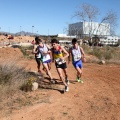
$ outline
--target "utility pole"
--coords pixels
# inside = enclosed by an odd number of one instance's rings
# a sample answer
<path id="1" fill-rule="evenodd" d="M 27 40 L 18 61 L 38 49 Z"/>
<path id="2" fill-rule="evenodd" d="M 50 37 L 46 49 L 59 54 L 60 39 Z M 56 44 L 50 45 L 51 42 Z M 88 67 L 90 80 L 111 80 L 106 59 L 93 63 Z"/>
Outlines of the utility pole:
<path id="1" fill-rule="evenodd" d="M 34 26 L 32 26 L 32 34 L 33 36 L 33 32 Z"/>

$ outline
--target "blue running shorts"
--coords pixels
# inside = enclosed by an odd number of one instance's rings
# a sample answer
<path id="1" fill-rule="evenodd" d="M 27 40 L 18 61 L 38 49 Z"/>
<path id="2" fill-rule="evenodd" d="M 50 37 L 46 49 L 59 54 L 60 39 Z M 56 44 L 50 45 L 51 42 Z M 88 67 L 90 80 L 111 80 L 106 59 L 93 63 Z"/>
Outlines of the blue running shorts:
<path id="1" fill-rule="evenodd" d="M 83 67 L 82 64 L 82 60 L 78 60 L 80 61 L 73 62 L 73 65 L 76 69 L 77 67 L 81 68 Z"/>
<path id="2" fill-rule="evenodd" d="M 43 62 L 44 63 L 50 63 L 51 61 L 51 59 L 48 60 Z"/>

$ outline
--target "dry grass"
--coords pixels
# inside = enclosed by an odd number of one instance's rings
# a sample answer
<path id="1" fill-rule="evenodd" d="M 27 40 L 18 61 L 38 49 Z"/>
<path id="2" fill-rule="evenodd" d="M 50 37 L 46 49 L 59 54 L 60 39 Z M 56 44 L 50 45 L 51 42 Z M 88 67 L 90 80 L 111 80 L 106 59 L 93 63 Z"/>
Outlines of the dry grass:
<path id="1" fill-rule="evenodd" d="M 30 59 L 34 59 L 34 54 L 32 54 L 32 52 L 33 46 L 30 46 L 26 47 L 22 46 L 20 47 L 19 47 L 25 58 Z"/>
<path id="2" fill-rule="evenodd" d="M 26 73 L 28 72 L 25 72 L 25 68 L 20 68 L 22 67 L 15 66 L 14 62 L 11 64 L 7 64 L 9 63 L 5 64 L 5 63 L 0 65 L 0 91 L 1 97 L 7 97 L 13 95 L 16 91 L 17 90 L 26 82 L 26 79 L 30 76 Z"/>
<path id="3" fill-rule="evenodd" d="M 31 91 L 30 87 L 31 89 L 32 82 L 37 81 L 41 81 L 39 80 L 43 79 L 43 75 L 40 79 L 36 74 L 32 74 L 31 72 L 25 71 L 27 70 L 23 67 L 19 67 L 17 64 L 18 60 L 14 58 L 13 59 L 15 60 L 12 60 L 0 61 L 1 65 L 0 63 L 0 96 L 0 108 L 1 114 L 8 114 L 5 112 L 7 109 L 7 113 L 9 110 L 9 112 L 15 109 L 19 109 L 24 106 L 28 105 L 32 105 L 37 103 L 48 102 L 49 102 L 49 100 L 48 96 L 47 96 L 41 95 L 43 94 L 38 91 L 35 95 L 34 92 L 29 92 Z M 22 88 L 24 89 L 21 89 Z"/>
<path id="4" fill-rule="evenodd" d="M 90 47 L 85 45 L 86 46 L 83 46 L 84 51 L 85 49 L 85 53 L 90 54 L 97 57 L 99 60 L 104 60 L 108 63 L 113 63 L 120 64 L 120 48 L 118 47 L 112 47 L 108 46 L 100 47 Z M 98 62 L 97 60 L 96 62 Z"/>

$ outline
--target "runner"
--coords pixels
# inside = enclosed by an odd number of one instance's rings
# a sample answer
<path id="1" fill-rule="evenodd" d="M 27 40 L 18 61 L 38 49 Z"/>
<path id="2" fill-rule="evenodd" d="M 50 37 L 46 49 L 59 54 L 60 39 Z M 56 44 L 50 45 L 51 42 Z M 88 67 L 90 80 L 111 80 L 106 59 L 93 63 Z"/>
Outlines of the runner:
<path id="1" fill-rule="evenodd" d="M 69 49 L 69 55 L 68 60 L 69 62 L 72 54 L 72 61 L 73 65 L 75 68 L 77 72 L 77 81 L 81 83 L 83 83 L 83 81 L 81 79 L 82 73 L 82 69 L 83 65 L 82 64 L 82 60 L 85 62 L 86 61 L 85 56 L 84 49 L 83 51 L 82 47 L 79 46 L 77 42 L 77 39 L 75 38 L 73 38 L 72 41 L 73 46 Z"/>
<path id="2" fill-rule="evenodd" d="M 33 44 L 33 48 L 32 53 L 35 54 L 35 59 L 37 63 L 38 72 L 41 73 L 40 67 L 41 63 L 41 55 L 38 49 L 38 45 L 37 41 L 38 37 L 35 37 L 35 43 Z"/>
<path id="3" fill-rule="evenodd" d="M 50 78 L 51 83 L 55 83 L 55 79 L 54 81 L 50 71 L 50 66 L 49 66 L 51 61 L 50 54 L 51 50 L 50 52 L 49 47 L 47 44 L 43 44 L 41 39 L 36 40 L 38 41 L 39 48 L 38 46 L 39 51 L 41 54 L 41 60 L 43 64 L 44 68 L 45 68 L 47 73 Z"/>
<path id="4" fill-rule="evenodd" d="M 67 67 L 65 59 L 69 56 L 68 52 L 62 47 L 59 45 L 57 39 L 52 39 L 51 41 L 52 47 L 53 45 L 52 51 L 53 63 L 55 59 L 55 65 L 59 76 L 65 86 L 65 90 L 66 92 L 70 90 L 69 89 L 68 85 L 69 83 L 67 71 Z M 65 80 L 62 73 L 62 72 L 63 71 L 65 75 Z M 65 53 L 65 56 L 63 56 L 63 53 Z"/>

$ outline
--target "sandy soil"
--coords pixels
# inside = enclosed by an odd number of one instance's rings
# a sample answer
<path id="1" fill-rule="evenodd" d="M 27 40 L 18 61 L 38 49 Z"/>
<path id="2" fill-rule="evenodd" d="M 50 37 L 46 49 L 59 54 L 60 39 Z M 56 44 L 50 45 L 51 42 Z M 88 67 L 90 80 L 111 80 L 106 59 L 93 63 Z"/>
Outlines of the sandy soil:
<path id="1" fill-rule="evenodd" d="M 31 43 L 34 39 L 34 37 L 28 36 L 15 36 L 14 39 L 8 39 L 8 37 L 3 35 L 0 35 L 0 47 L 3 47 L 9 44 L 13 44 L 11 45 L 15 44 L 22 43 Z"/>
<path id="2" fill-rule="evenodd" d="M 4 116 L 0 115 L 0 120 L 119 120 L 120 118 L 120 65 L 109 64 L 107 65 L 101 65 L 94 63 L 84 63 L 83 74 L 82 78 L 85 82 L 83 84 L 76 82 L 76 72 L 71 63 L 68 66 L 68 71 L 70 83 L 69 88 L 70 88 L 69 92 L 63 93 L 61 91 L 64 87 L 60 82 L 60 81 L 55 68 L 54 63 L 52 63 L 52 67 L 51 72 L 54 78 L 58 81 L 58 85 L 51 85 L 52 87 L 48 89 L 49 88 L 43 89 L 39 88 L 39 89 L 33 92 L 27 93 L 37 95 L 42 97 L 42 101 L 39 101 L 39 102 L 32 105 L 24 106 L 18 109 L 13 109 L 12 112 L 8 113 Z M 0 50 L 0 59 L 6 59 L 7 55 L 11 56 L 15 55 L 16 52 L 19 57 L 18 51 L 19 51 L 17 48 L 13 50 L 14 49 L 9 48 L 3 48 L 1 49 Z M 24 60 L 22 59 L 19 64 L 26 65 L 26 68 L 31 70 L 32 71 L 37 71 L 36 63 L 35 60 Z M 48 82 L 46 74 L 45 78 Z M 2 52 L 6 50 L 8 52 Z M 14 54 L 13 52 L 9 51 L 14 51 Z M 12 50 L 7 50 L 10 49 Z M 20 54 L 22 57 L 21 53 Z"/>

